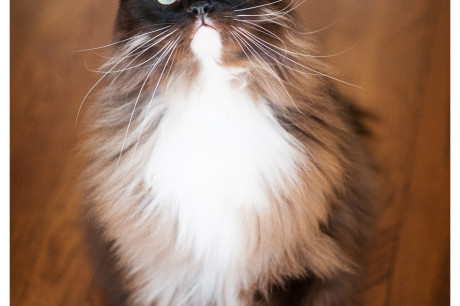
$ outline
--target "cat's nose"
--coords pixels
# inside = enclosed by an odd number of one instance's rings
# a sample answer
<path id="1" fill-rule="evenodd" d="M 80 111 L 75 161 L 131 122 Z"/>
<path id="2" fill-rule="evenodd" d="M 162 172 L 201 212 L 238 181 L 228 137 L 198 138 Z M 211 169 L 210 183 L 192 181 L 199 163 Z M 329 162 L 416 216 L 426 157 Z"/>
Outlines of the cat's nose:
<path id="1" fill-rule="evenodd" d="M 213 6 L 211 2 L 207 1 L 195 1 L 197 2 L 192 2 L 188 10 L 188 12 L 197 16 L 203 16 L 212 10 Z"/>

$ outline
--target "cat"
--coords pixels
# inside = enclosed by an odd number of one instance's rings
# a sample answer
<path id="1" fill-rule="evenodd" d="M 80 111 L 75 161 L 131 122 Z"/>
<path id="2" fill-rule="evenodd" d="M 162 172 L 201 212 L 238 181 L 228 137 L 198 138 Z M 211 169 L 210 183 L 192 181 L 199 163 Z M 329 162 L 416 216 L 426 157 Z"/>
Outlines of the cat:
<path id="1" fill-rule="evenodd" d="M 335 91 L 333 82 L 343 82 L 328 75 L 327 68 L 315 55 L 315 44 L 302 30 L 294 11 L 300 3 L 285 0 L 121 0 L 115 24 L 113 54 L 101 70 L 105 75 L 92 87 L 105 84 L 86 116 L 87 127 L 82 147 L 87 160 L 82 180 L 85 191 L 85 211 L 88 239 L 98 276 L 113 304 L 124 305 L 341 305 L 347 302 L 359 285 L 371 230 L 374 203 L 372 161 L 362 141 L 365 132 L 357 109 Z"/>

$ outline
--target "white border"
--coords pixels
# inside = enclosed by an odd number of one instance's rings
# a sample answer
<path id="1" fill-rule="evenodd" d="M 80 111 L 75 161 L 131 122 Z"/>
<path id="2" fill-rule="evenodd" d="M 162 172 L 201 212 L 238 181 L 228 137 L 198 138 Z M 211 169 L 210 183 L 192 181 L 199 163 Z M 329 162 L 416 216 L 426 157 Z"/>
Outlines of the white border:
<path id="1" fill-rule="evenodd" d="M 460 232 L 458 224 L 454 221 L 458 221 L 459 211 L 459 200 L 458 179 L 460 167 L 458 160 L 460 153 L 458 133 L 460 131 L 459 118 L 459 91 L 460 81 L 458 73 L 460 68 L 459 63 L 460 50 L 459 45 L 459 36 L 460 22 L 455 17 L 459 15 L 459 1 L 451 1 L 451 78 L 451 224 L 451 305 L 460 305 L 459 292 L 459 285 L 458 280 L 460 268 L 458 262 L 460 257 L 457 234 Z"/>

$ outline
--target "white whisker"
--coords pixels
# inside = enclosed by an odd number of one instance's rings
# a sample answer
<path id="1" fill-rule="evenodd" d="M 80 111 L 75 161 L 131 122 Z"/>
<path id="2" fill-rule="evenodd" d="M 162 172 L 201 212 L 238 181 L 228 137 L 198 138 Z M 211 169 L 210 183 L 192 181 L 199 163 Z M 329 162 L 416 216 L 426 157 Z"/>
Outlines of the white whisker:
<path id="1" fill-rule="evenodd" d="M 266 46 L 264 47 L 268 49 L 282 57 L 291 62 L 299 66 L 323 76 L 334 80 L 357 88 L 363 89 L 362 87 L 339 79 L 320 72 L 316 70 L 306 66 L 294 60 L 289 57 L 278 52 L 272 48 L 268 47 L 270 46 Z M 242 28 L 238 28 L 240 29 L 246 33 L 252 34 L 246 30 Z M 260 41 L 260 38 L 254 36 L 256 39 Z"/>
<path id="2" fill-rule="evenodd" d="M 266 6 L 275 4 L 280 2 L 284 0 L 277 0 L 275 1 L 274 1 L 270 3 L 259 5 L 251 7 L 239 9 L 233 10 L 235 12 L 249 10 L 257 8 L 264 7 Z"/>
<path id="3" fill-rule="evenodd" d="M 256 46 L 269 57 L 277 63 L 282 66 L 293 71 L 303 74 L 308 75 L 316 75 L 316 73 L 309 73 L 304 71 L 298 70 L 287 65 L 281 62 L 270 54 L 270 53 L 266 51 L 266 49 L 263 44 L 263 43 L 258 42 L 245 34 L 244 32 L 240 31 L 239 32 L 243 35 L 251 42 Z"/>
<path id="4" fill-rule="evenodd" d="M 90 89 L 85 96 L 80 104 L 77 114 L 75 122 L 75 126 L 76 126 L 78 121 L 81 110 L 84 104 L 84 103 L 89 95 L 100 82 L 109 74 L 111 70 L 112 70 L 127 57 L 127 56 L 123 58 L 118 62 L 101 77 Z"/>
<path id="5" fill-rule="evenodd" d="M 172 55 L 176 49 L 177 45 L 177 41 L 179 40 L 180 36 L 179 36 L 174 43 L 174 45 L 172 51 L 170 52 L 162 71 L 160 75 L 154 90 L 152 94 L 152 96 L 150 100 L 143 120 L 141 125 L 136 143 L 132 153 L 131 162 L 136 152 L 139 141 L 148 115 L 151 105 L 153 101 L 159 85 L 166 68 Z M 172 67 L 172 63 L 171 62 L 171 66 L 170 69 Z"/>
<path id="6" fill-rule="evenodd" d="M 243 52 L 253 66 L 257 69 L 258 69 L 258 68 L 251 59 L 246 52 L 242 46 L 239 42 L 238 38 L 236 37 L 236 33 L 234 33 L 234 32 L 230 30 L 231 35 L 235 38 L 235 40 L 240 47 Z"/>
<path id="7" fill-rule="evenodd" d="M 278 40 L 283 43 L 284 46 L 285 44 L 285 42 L 278 36 L 272 32 L 268 30 L 262 26 L 259 25 L 254 23 L 247 20 L 237 19 L 233 19 L 236 21 L 242 22 L 250 25 L 247 27 L 249 27 L 262 33 L 264 33 Z"/>
<path id="8" fill-rule="evenodd" d="M 240 34 L 234 33 L 239 36 L 243 43 L 247 46 L 249 51 L 255 56 L 256 56 L 259 62 L 262 61 L 267 69 L 264 69 L 267 71 L 279 82 L 285 92 L 297 111 L 304 117 L 309 120 L 311 119 L 303 113 L 298 107 L 291 96 L 287 89 L 282 82 L 286 82 L 282 80 L 279 77 L 268 64 L 258 53 L 258 52 L 251 47 L 248 43 L 244 43 L 244 39 L 239 35 Z M 289 83 L 286 83 L 291 86 L 293 86 Z M 254 52 L 254 53 L 250 50 L 251 48 Z"/>
<path id="9" fill-rule="evenodd" d="M 155 69 L 158 64 L 164 59 L 164 55 L 170 50 L 166 49 L 163 53 L 152 66 L 149 71 L 142 85 L 135 102 L 130 117 L 126 131 L 124 137 L 122 145 L 118 158 L 116 165 L 115 170 L 117 169 L 123 153 L 131 124 L 134 116 L 135 110 L 139 101 L 141 94 L 146 83 L 151 74 Z M 172 44 L 170 44 L 168 48 L 172 46 Z"/>
<path id="10" fill-rule="evenodd" d="M 272 18 L 279 18 L 284 16 L 298 7 L 306 1 L 307 0 L 303 0 L 297 4 L 296 3 L 293 7 L 294 0 L 291 0 L 290 3 L 283 8 L 277 11 L 275 11 L 263 14 L 238 14 L 235 16 L 242 17 L 257 17 L 274 16 L 276 16 Z"/>
<path id="11" fill-rule="evenodd" d="M 152 60 L 160 52 L 158 52 L 154 55 L 148 59 L 139 64 L 137 64 L 134 66 L 129 67 L 134 61 L 147 51 L 165 39 L 173 34 L 178 30 L 176 29 L 170 33 L 165 36 L 162 37 L 150 45 L 145 49 L 143 50 L 122 69 L 120 70 L 114 70 L 110 72 L 113 73 L 117 73 L 122 72 L 139 67 L 148 62 Z M 150 40 L 147 42 L 149 42 L 160 35 L 164 34 L 165 33 L 161 33 L 156 36 Z M 104 71 L 96 71 L 98 72 L 105 73 Z"/>
<path id="12" fill-rule="evenodd" d="M 333 54 L 329 55 L 313 55 L 300 53 L 294 52 L 284 48 L 282 48 L 266 41 L 259 37 L 247 31 L 248 35 L 258 40 L 263 44 L 267 44 L 277 49 L 285 52 L 291 54 L 304 57 L 317 58 L 327 58 L 337 56 L 345 53 L 349 51 L 356 46 L 354 45 L 348 48 L 343 51 Z"/>
<path id="13" fill-rule="evenodd" d="M 108 90 L 112 85 L 118 78 L 124 72 L 132 68 L 126 68 L 134 61 L 132 61 L 129 63 L 120 71 L 119 72 L 115 78 L 113 78 L 113 79 L 109 85 L 108 85 L 106 90 Z M 149 58 L 150 59 L 144 62 L 144 63 L 149 61 L 155 58 L 161 52 L 171 44 L 171 42 L 168 42 L 161 48 L 155 54 Z M 139 64 L 138 66 L 140 66 Z"/>
<path id="14" fill-rule="evenodd" d="M 302 35 L 306 35 L 318 33 L 327 29 L 333 26 L 337 21 L 336 19 L 335 21 L 331 23 L 325 27 L 321 28 L 321 29 L 309 32 L 295 32 Z"/>
<path id="15" fill-rule="evenodd" d="M 106 88 L 106 92 L 115 81 L 120 75 L 124 71 L 129 70 L 128 66 L 140 55 L 137 56 L 121 70 L 113 70 L 126 59 L 132 55 L 132 53 L 139 49 L 143 46 L 157 37 L 168 31 L 166 30 L 149 40 L 134 48 L 133 50 L 123 57 L 114 65 L 107 71 L 103 72 L 104 71 L 97 71 L 105 74 L 91 87 L 91 89 L 87 93 L 80 104 L 77 114 L 75 122 L 75 126 L 76 126 L 84 103 L 90 94 L 95 88 L 105 77 L 111 73 L 119 73 L 110 83 Z M 174 31 L 153 44 L 153 45 L 145 49 L 141 54 L 149 49 L 165 38 L 177 31 L 178 30 L 174 30 Z M 149 61 L 159 53 L 157 53 L 152 57 L 148 60 L 142 63 L 143 64 Z M 140 66 L 141 64 L 137 65 Z"/>
<path id="16" fill-rule="evenodd" d="M 276 20 L 281 18 L 285 20 L 290 20 L 292 23 L 292 21 L 288 16 L 289 13 L 296 9 L 306 1 L 307 0 L 303 0 L 291 7 L 292 3 L 293 5 L 294 0 L 290 0 L 292 1 L 285 7 L 284 8 L 274 12 L 263 14 L 243 14 L 237 15 L 235 16 L 242 17 L 265 17 L 267 18 L 259 19 L 250 19 L 246 21 L 259 22 L 269 22 L 277 24 L 281 26 L 286 27 L 286 25 L 282 23 L 278 22 L 276 22 Z"/>
<path id="17" fill-rule="evenodd" d="M 112 43 L 102 46 L 98 47 L 90 48 L 74 51 L 75 52 L 84 52 L 88 51 L 101 49 L 105 48 L 119 44 L 123 42 L 132 40 L 146 35 L 171 27 L 172 26 L 168 26 L 148 32 L 137 35 Z"/>

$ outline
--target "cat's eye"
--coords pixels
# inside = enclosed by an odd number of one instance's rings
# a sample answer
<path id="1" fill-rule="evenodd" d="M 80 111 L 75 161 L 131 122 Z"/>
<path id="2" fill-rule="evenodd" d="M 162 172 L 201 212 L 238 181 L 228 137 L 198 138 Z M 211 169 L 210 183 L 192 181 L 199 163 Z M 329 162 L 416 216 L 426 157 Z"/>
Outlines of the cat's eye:
<path id="1" fill-rule="evenodd" d="M 159 3 L 163 5 L 171 5 L 180 0 L 155 0 Z"/>

